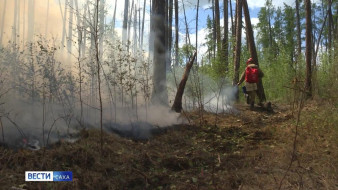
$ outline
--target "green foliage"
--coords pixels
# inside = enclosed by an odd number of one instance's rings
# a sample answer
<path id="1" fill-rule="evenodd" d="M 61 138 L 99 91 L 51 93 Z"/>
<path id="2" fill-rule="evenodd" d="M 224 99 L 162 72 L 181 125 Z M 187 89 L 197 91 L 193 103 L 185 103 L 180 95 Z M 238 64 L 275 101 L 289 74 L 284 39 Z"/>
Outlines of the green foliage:
<path id="1" fill-rule="evenodd" d="M 291 88 L 303 88 L 303 85 L 305 73 L 305 61 L 301 54 L 297 61 L 295 51 L 297 47 L 296 32 L 296 12 L 295 8 L 284 4 L 284 8 L 276 8 L 271 5 L 271 1 L 267 0 L 266 7 L 262 7 L 258 14 L 259 22 L 257 25 L 258 33 L 257 38 L 257 42 L 260 66 L 264 73 L 263 83 L 268 100 L 282 100 L 284 101 L 290 99 L 292 90 Z M 328 93 L 328 89 L 332 89 L 330 81 L 335 81 L 335 72 L 334 59 L 328 57 L 330 50 L 325 52 L 321 49 L 317 62 L 318 69 L 313 68 L 313 84 L 320 97 L 329 97 L 333 94 L 332 92 Z M 323 23 L 324 13 L 326 10 L 327 4 L 317 5 L 313 5 L 312 22 L 313 20 L 314 42 L 318 41 L 319 30 Z M 300 6 L 301 30 L 304 30 L 304 21 L 305 13 L 303 7 L 303 2 Z M 322 41 L 324 45 L 327 40 L 327 35 L 324 30 Z M 274 25 L 269 29 L 269 22 Z"/>
<path id="2" fill-rule="evenodd" d="M 1 79 L 7 81 L 7 85 L 15 89 L 16 93 L 20 94 L 20 98 L 32 101 L 32 102 L 42 100 L 43 97 L 48 97 L 50 102 L 57 100 L 61 100 L 74 97 L 75 92 L 75 88 L 71 87 L 74 82 L 74 78 L 70 73 L 65 71 L 63 67 L 61 67 L 61 62 L 57 60 L 56 55 L 58 48 L 52 43 L 41 36 L 34 42 L 26 43 L 25 46 L 21 47 L 17 44 L 9 43 L 7 47 L 2 49 L 1 53 L 0 68 L 6 68 L 8 75 L 1 75 Z"/>
<path id="3" fill-rule="evenodd" d="M 292 101 L 293 90 L 295 88 L 300 90 L 304 88 L 305 75 L 306 71 L 304 56 L 304 50 L 301 55 L 296 56 L 297 42 L 296 11 L 295 7 L 286 4 L 282 7 L 274 7 L 271 0 L 266 0 L 266 7 L 262 7 L 258 14 L 259 21 L 255 27 L 258 30 L 256 38 L 256 43 L 259 62 L 261 68 L 265 74 L 263 80 L 263 84 L 268 101 L 288 101 Z M 335 53 L 334 48 L 328 50 L 328 30 L 326 25 L 322 34 L 318 57 L 317 58 L 317 68 L 313 65 L 313 82 L 316 93 L 319 97 L 324 98 L 336 97 L 337 91 L 332 88 L 332 83 L 338 86 L 337 81 L 337 69 L 338 65 L 336 59 L 333 58 Z M 226 73 L 225 65 L 222 62 L 219 54 L 215 49 L 214 31 L 212 18 L 207 17 L 207 26 L 208 32 L 205 38 L 206 42 L 207 51 L 203 56 L 203 66 L 198 70 L 214 80 L 224 77 L 233 78 L 234 74 L 233 63 L 234 62 L 231 52 L 229 56 L 229 69 Z M 324 21 L 324 17 L 328 6 L 327 2 L 313 5 L 312 14 L 314 41 L 315 44 L 318 39 L 321 27 Z M 247 45 L 244 41 L 242 44 L 241 61 L 239 72 L 242 73 L 245 66 L 245 62 L 250 56 Z M 304 3 L 300 1 L 300 7 L 299 7 L 302 36 L 304 38 L 305 18 Z M 337 16 L 336 9 L 337 5 L 333 5 L 332 9 L 334 23 Z M 235 41 L 231 35 L 228 40 L 232 45 Z M 304 47 L 304 40 L 302 39 L 301 47 Z M 232 49 L 233 45 L 228 46 Z"/>
<path id="4" fill-rule="evenodd" d="M 288 53 L 290 58 L 289 60 L 293 61 L 294 59 L 295 52 L 294 52 L 296 44 L 296 32 L 295 27 L 296 29 L 295 9 L 290 6 L 285 5 L 284 9 L 283 22 L 285 34 L 285 44 L 281 44 L 283 45 L 282 48 L 284 48 L 287 53 L 287 55 Z"/>
<path id="5" fill-rule="evenodd" d="M 180 65 L 184 65 L 188 62 L 190 58 L 194 53 L 196 50 L 196 48 L 192 45 L 188 44 L 184 44 L 181 49 L 180 47 L 179 50 L 179 63 Z"/>
<path id="6" fill-rule="evenodd" d="M 280 54 L 275 60 L 271 62 L 267 59 L 262 59 L 260 63 L 260 67 L 264 73 L 263 83 L 265 90 L 267 100 L 287 100 L 291 98 L 290 96 L 291 88 L 293 88 L 292 80 L 296 77 L 300 77 L 297 74 L 296 64 L 295 66 L 294 63 L 290 63 L 290 58 L 288 54 L 284 49 Z"/>
<path id="7" fill-rule="evenodd" d="M 269 25 L 269 18 L 270 16 L 267 8 L 266 7 L 262 7 L 258 14 L 258 17 L 259 21 L 257 24 L 258 32 L 259 30 L 257 37 L 257 41 L 261 48 L 264 50 L 268 48 L 270 43 L 269 34 L 270 36 Z"/>
<path id="8" fill-rule="evenodd" d="M 207 46 L 207 51 L 206 53 L 209 60 L 213 57 L 215 56 L 215 52 L 216 42 L 214 34 L 214 30 L 215 30 L 213 27 L 213 19 L 212 21 L 209 15 L 207 17 L 207 26 L 208 32 L 207 36 L 205 36 L 206 43 L 202 45 Z"/>
<path id="9" fill-rule="evenodd" d="M 320 55 L 320 59 L 321 61 L 317 69 L 317 76 L 316 80 L 318 95 L 320 97 L 330 101 L 337 106 L 338 106 L 338 98 L 337 94 L 338 92 L 337 88 L 333 88 L 337 86 L 338 86 L 338 64 L 337 57 L 333 59 L 332 52 L 328 52 Z"/>

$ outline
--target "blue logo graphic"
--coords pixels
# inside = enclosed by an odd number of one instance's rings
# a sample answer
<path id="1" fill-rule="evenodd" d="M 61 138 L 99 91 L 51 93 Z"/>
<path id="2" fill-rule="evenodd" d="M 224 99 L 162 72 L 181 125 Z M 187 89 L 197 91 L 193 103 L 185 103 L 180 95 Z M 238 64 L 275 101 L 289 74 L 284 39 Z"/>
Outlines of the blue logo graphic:
<path id="1" fill-rule="evenodd" d="M 72 172 L 70 171 L 26 171 L 25 174 L 25 181 L 72 181 L 73 177 Z"/>
<path id="2" fill-rule="evenodd" d="M 70 171 L 54 171 L 53 174 L 53 181 L 72 181 L 73 177 L 72 172 Z"/>

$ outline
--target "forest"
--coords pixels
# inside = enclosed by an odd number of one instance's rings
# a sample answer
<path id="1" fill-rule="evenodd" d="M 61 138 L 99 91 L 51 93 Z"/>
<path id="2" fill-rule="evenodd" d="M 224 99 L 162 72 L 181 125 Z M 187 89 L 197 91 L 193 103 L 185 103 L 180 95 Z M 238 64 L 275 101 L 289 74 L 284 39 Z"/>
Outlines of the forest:
<path id="1" fill-rule="evenodd" d="M 0 0 L 0 189 L 22 190 L 27 189 L 278 189 L 338 189 L 338 4 L 336 0 L 185 0 Z M 73 176 L 71 182 L 32 182 L 25 179 L 25 171 L 71 171 Z M 248 70 L 249 66 L 259 70 L 253 92 Z"/>

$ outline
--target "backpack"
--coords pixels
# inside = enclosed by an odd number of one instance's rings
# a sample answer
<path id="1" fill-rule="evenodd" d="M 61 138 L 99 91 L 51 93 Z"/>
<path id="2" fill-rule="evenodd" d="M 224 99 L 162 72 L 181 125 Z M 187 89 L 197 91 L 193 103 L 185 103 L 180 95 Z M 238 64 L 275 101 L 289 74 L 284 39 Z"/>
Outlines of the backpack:
<path id="1" fill-rule="evenodd" d="M 254 67 L 247 67 L 245 73 L 245 81 L 251 83 L 257 83 L 259 80 L 259 73 L 258 68 Z"/>

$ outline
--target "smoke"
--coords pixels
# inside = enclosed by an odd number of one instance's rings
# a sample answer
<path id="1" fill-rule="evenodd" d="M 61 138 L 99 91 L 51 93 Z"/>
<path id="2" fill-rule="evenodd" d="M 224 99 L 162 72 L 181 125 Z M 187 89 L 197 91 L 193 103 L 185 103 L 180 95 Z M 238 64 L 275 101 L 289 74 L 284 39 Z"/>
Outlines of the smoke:
<path id="1" fill-rule="evenodd" d="M 107 131 L 116 133 L 120 136 L 139 140 L 143 140 L 151 138 L 153 135 L 158 133 L 164 130 L 168 127 L 179 124 L 186 123 L 185 119 L 180 117 L 180 114 L 174 112 L 169 109 L 169 107 L 161 105 L 150 105 L 149 107 L 143 106 L 138 108 L 138 111 L 130 109 L 119 109 L 119 112 L 116 112 L 118 117 L 114 118 L 105 119 L 104 127 Z"/>
<path id="2" fill-rule="evenodd" d="M 61 14 L 60 10 L 60 6 L 57 2 L 53 0 L 49 0 L 49 13 L 47 17 L 48 1 L 46 0 L 35 0 L 34 22 L 34 26 L 33 30 L 35 35 L 43 34 L 50 38 L 51 37 L 61 38 L 60 33 L 61 35 L 63 23 Z M 28 13 L 29 15 L 28 5 L 29 1 L 18 0 L 17 15 L 17 26 L 16 24 L 17 41 L 27 40 L 27 36 L 28 30 L 32 29 L 32 26 L 28 26 Z M 12 31 L 14 27 L 15 9 L 15 0 L 7 0 L 5 8 L 5 1 L 3 0 L 0 3 L 1 11 L 5 10 L 4 19 L 4 35 L 1 44 L 5 43 L 12 39 Z M 2 19 L 2 14 L 0 14 L 0 22 Z M 64 9 L 64 5 L 62 5 L 62 9 Z"/>
<path id="3" fill-rule="evenodd" d="M 238 89 L 236 86 L 232 86 L 228 84 L 223 86 L 225 87 L 220 87 L 220 89 L 218 89 L 218 92 L 209 93 L 208 92 L 204 98 L 204 109 L 207 111 L 215 113 L 226 112 L 233 112 L 233 103 L 236 101 L 235 96 L 238 91 Z"/>
<path id="4" fill-rule="evenodd" d="M 81 118 L 78 85 L 77 80 L 68 77 L 64 71 L 69 61 L 63 64 L 58 61 L 58 56 L 54 57 L 46 49 L 38 49 L 46 45 L 42 42 L 37 46 L 33 46 L 33 56 L 26 52 L 18 54 L 7 48 L 0 50 L 0 78 L 2 83 L 1 87 L 10 87 L 9 93 L 4 89 L 0 89 L 1 99 L 1 118 L 3 122 L 3 134 L 1 130 L 0 142 L 14 148 L 25 148 L 34 149 L 54 143 L 60 140 L 75 141 L 81 128 L 80 123 Z M 110 73 L 110 79 L 105 79 L 102 85 L 104 124 L 106 131 L 118 133 L 122 136 L 138 139 L 149 139 L 154 132 L 160 129 L 185 122 L 184 120 L 179 118 L 179 114 L 172 112 L 168 106 L 158 105 L 151 105 L 148 98 L 144 98 L 151 93 L 143 94 L 143 86 L 145 91 L 150 90 L 151 83 L 146 84 L 150 77 L 142 78 L 147 74 L 141 73 L 138 78 L 133 78 L 138 71 L 135 66 L 129 70 L 129 65 L 136 65 L 145 63 L 135 62 L 135 58 L 120 50 L 115 56 L 114 67 L 111 72 L 107 64 L 106 73 Z M 97 96 L 97 83 L 95 76 L 91 77 L 86 73 L 86 78 L 83 82 L 82 91 L 83 111 L 82 115 L 85 127 L 99 128 L 99 116 Z M 113 88 L 111 83 L 117 88 L 111 93 L 106 86 Z M 118 64 L 122 66 L 119 71 L 113 71 Z M 62 64 L 63 68 L 57 68 L 57 64 Z M 144 81 L 137 84 L 132 81 Z M 116 62 L 118 58 L 122 62 Z M 122 82 L 117 84 L 114 82 Z"/>
<path id="5" fill-rule="evenodd" d="M 12 148 L 26 148 L 35 150 L 41 147 L 50 145 L 61 140 L 66 141 L 73 142 L 78 139 L 80 130 L 84 127 L 88 129 L 91 128 L 99 128 L 99 114 L 98 110 L 87 108 L 84 115 L 84 126 L 80 126 L 80 118 L 79 109 L 74 110 L 70 110 L 66 107 L 55 103 L 45 103 L 45 105 L 41 102 L 28 102 L 16 97 L 13 93 L 10 96 L 3 100 L 5 103 L 2 107 L 1 119 L 3 128 L 3 134 L 0 130 L 0 144 L 5 144 Z M 185 119 L 180 118 L 180 114 L 171 111 L 170 108 L 162 105 L 144 105 L 137 108 L 126 107 L 114 108 L 105 106 L 103 111 L 104 115 L 103 121 L 104 125 L 104 129 L 108 132 L 112 132 L 124 137 L 141 140 L 147 139 L 151 138 L 153 134 L 158 132 L 168 127 L 178 124 L 185 123 Z"/>
<path id="6" fill-rule="evenodd" d="M 66 111 L 65 108 L 59 105 L 51 103 L 41 104 L 41 102 L 28 102 L 23 100 L 14 94 L 13 93 L 9 93 L 7 98 L 3 100 L 4 104 L 2 105 L 1 116 L 3 131 L 0 141 L 0 143 L 4 143 L 13 148 L 21 148 L 29 145 L 37 147 L 46 146 L 54 143 L 62 139 L 65 140 L 73 140 L 74 135 L 76 134 L 79 128 L 77 120 L 71 113 Z"/>
<path id="7" fill-rule="evenodd" d="M 93 51 L 87 52 L 82 61 L 82 74 L 84 78 L 82 82 L 82 92 L 79 91 L 79 69 L 72 64 L 72 60 L 53 43 L 61 41 L 61 37 L 63 22 L 59 4 L 55 1 L 50 0 L 48 20 L 47 19 L 47 0 L 35 0 L 34 23 L 34 34 L 41 34 L 51 41 L 43 41 L 36 37 L 31 47 L 26 45 L 21 53 L 10 48 L 0 49 L 0 80 L 4 83 L 0 84 L 0 114 L 3 126 L 1 131 L 0 142 L 15 148 L 27 147 L 33 149 L 51 144 L 63 139 L 72 141 L 76 139 L 81 128 L 80 123 L 82 119 L 86 128 L 99 128 L 98 88 L 97 83 L 96 67 L 91 56 Z M 179 114 L 172 112 L 168 106 L 150 104 L 152 82 L 153 78 L 160 87 L 156 95 L 161 96 L 166 88 L 163 74 L 167 69 L 165 63 L 156 68 L 145 64 L 144 53 L 126 52 L 118 42 L 111 47 L 106 44 L 101 62 L 105 71 L 102 84 L 103 108 L 104 115 L 103 120 L 105 130 L 117 133 L 122 136 L 140 139 L 147 139 L 156 131 L 174 125 L 186 122 Z M 233 88 L 211 80 L 204 76 L 200 76 L 202 81 L 204 107 L 210 106 L 212 111 L 221 102 L 220 109 L 224 109 L 232 102 Z M 19 1 L 20 5 L 19 18 L 17 28 L 17 42 L 26 39 L 29 27 L 27 19 L 28 9 L 27 1 Z M 12 31 L 14 20 L 14 1 L 7 0 L 4 28 L 3 44 L 12 38 Z M 191 72 L 186 90 L 184 102 L 186 110 L 193 109 L 196 95 L 193 86 L 195 79 Z M 168 53 L 162 47 L 156 62 L 164 63 Z M 172 85 L 169 94 L 169 100 L 173 100 L 176 89 L 176 85 Z M 83 109 L 81 112 L 79 94 L 82 94 Z M 164 39 L 158 35 L 154 43 L 158 43 Z M 153 68 L 158 76 L 150 76 Z M 9 87 L 10 91 L 6 94 L 7 90 L 1 87 Z M 178 82 L 183 74 L 177 75 Z M 64 12 L 64 4 L 60 7 Z M 56 67 L 59 63 L 61 68 Z"/>
<path id="8" fill-rule="evenodd" d="M 228 112 L 233 112 L 234 110 L 233 105 L 236 100 L 236 95 L 238 92 L 238 86 L 233 86 L 231 80 L 226 78 L 222 78 L 218 79 L 212 78 L 203 73 L 203 71 L 196 72 L 196 68 L 192 68 L 186 85 L 184 94 L 183 99 L 183 106 L 185 110 L 192 110 L 197 109 L 198 106 L 202 106 L 205 110 L 213 113 Z M 169 101 L 172 102 L 174 100 L 177 87 L 180 81 L 184 71 L 184 69 L 180 66 L 173 68 L 171 73 L 169 74 L 168 79 Z"/>

